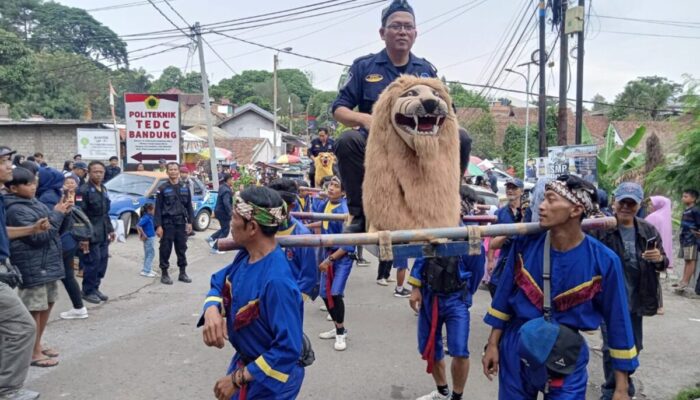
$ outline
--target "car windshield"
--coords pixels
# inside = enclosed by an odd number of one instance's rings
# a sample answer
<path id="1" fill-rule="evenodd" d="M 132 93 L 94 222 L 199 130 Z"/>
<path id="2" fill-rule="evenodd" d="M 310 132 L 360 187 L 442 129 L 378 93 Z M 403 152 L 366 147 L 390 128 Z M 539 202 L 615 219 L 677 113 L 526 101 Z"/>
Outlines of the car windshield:
<path id="1" fill-rule="evenodd" d="M 156 178 L 147 176 L 137 175 L 126 173 L 121 173 L 105 184 L 106 188 L 110 191 L 135 195 L 141 196 L 145 196 L 153 184 Z"/>

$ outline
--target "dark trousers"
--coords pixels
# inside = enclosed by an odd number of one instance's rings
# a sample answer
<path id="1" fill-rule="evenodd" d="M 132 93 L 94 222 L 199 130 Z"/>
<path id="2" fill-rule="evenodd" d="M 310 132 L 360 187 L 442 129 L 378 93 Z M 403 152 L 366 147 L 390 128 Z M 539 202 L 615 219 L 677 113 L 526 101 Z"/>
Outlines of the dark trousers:
<path id="1" fill-rule="evenodd" d="M 163 235 L 160 240 L 159 255 L 159 267 L 164 271 L 169 268 L 169 260 L 172 250 L 173 245 L 175 246 L 175 250 L 177 257 L 177 264 L 179 268 L 184 269 L 187 265 L 186 255 L 187 245 L 186 225 L 182 224 L 180 225 L 163 225 Z"/>
<path id="2" fill-rule="evenodd" d="M 601 332 L 603 339 L 603 362 L 605 382 L 601 388 L 601 400 L 611 400 L 614 393 L 616 384 L 613 367 L 608 345 L 608 334 L 606 325 L 602 322 L 601 327 Z M 642 316 L 631 313 L 630 316 L 634 340 L 637 351 L 640 352 L 643 348 L 643 341 Z M 636 390 L 630 376 L 628 386 L 628 395 L 632 398 L 635 394 Z"/>
<path id="3" fill-rule="evenodd" d="M 378 271 L 377 280 L 382 279 L 388 279 L 390 276 L 391 270 L 393 265 L 392 261 L 379 261 L 378 267 Z"/>
<path id="4" fill-rule="evenodd" d="M 64 286 L 74 308 L 79 309 L 84 307 L 81 296 L 81 289 L 74 275 L 73 264 L 77 248 L 69 251 L 63 251 L 63 261 L 65 276 L 62 280 Z"/>
<path id="5" fill-rule="evenodd" d="M 84 269 L 83 276 L 83 292 L 87 295 L 91 294 L 98 290 L 102 279 L 103 279 L 106 273 L 108 262 L 108 252 L 109 242 L 105 241 L 100 243 L 90 243 L 88 254 L 82 254 L 80 258 Z"/>
<path id="6" fill-rule="evenodd" d="M 220 229 L 215 232 L 215 233 L 211 235 L 211 239 L 214 240 L 228 237 L 230 232 L 230 228 L 231 218 L 228 219 L 218 218 L 218 215 L 217 218 L 220 224 Z"/>
<path id="7" fill-rule="evenodd" d="M 364 163 L 367 140 L 367 135 L 364 131 L 350 130 L 343 133 L 339 139 L 335 143 L 334 151 L 338 160 L 338 169 L 347 198 L 348 208 L 351 215 L 357 216 L 363 214 L 362 205 L 362 185 L 365 172 Z M 460 171 L 462 176 L 468 165 L 472 141 L 465 129 L 460 128 L 459 132 L 460 146 Z"/>

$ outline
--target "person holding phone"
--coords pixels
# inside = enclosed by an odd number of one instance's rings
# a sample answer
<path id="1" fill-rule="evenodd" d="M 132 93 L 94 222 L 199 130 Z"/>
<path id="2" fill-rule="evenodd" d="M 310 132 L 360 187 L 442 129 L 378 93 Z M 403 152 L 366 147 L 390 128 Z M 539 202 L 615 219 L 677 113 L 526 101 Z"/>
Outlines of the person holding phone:
<path id="1" fill-rule="evenodd" d="M 636 216 L 641 206 L 644 195 L 642 188 L 639 184 L 631 182 L 623 182 L 615 190 L 614 214 L 619 224 L 615 230 L 592 232 L 594 236 L 619 256 L 622 263 L 635 344 L 638 352 L 643 349 L 642 317 L 656 315 L 660 304 L 658 272 L 664 271 L 669 265 L 660 234 L 652 224 Z M 609 340 L 606 328 L 604 324 L 601 328 L 603 339 L 603 357 L 605 382 L 602 386 L 602 400 L 612 399 L 615 385 L 610 352 L 607 345 Z M 630 378 L 629 385 L 629 397 L 635 396 L 635 388 Z"/>

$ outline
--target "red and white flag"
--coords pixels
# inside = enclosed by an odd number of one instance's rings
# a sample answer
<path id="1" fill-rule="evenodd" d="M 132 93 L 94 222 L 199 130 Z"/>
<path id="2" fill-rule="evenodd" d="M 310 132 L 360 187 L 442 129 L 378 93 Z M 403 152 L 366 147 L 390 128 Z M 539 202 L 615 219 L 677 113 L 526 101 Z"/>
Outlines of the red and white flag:
<path id="1" fill-rule="evenodd" d="M 116 121 L 115 108 L 115 103 L 114 98 L 117 94 L 114 88 L 111 83 L 111 81 L 109 81 L 109 102 L 111 109 L 113 120 L 114 121 Z"/>

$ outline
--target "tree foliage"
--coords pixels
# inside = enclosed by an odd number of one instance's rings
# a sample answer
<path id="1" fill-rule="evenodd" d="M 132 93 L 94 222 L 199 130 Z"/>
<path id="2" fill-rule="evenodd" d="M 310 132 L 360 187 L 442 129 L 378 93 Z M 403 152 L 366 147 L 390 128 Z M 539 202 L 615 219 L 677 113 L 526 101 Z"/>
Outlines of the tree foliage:
<path id="1" fill-rule="evenodd" d="M 191 72 L 184 74 L 177 66 L 169 66 L 163 70 L 159 78 L 152 82 L 151 91 L 155 93 L 162 93 L 174 88 L 179 90 L 184 93 L 202 93 L 202 89 L 201 74 L 198 72 Z"/>
<path id="2" fill-rule="evenodd" d="M 591 106 L 591 111 L 595 112 L 599 112 L 608 113 L 610 110 L 610 106 L 598 103 L 605 103 L 607 102 L 604 96 L 600 95 L 601 94 L 597 94 L 590 100 L 595 103 Z"/>
<path id="3" fill-rule="evenodd" d="M 335 91 L 319 91 L 311 97 L 307 106 L 308 111 L 308 115 L 316 117 L 317 125 L 319 127 L 328 126 L 333 120 L 331 112 L 331 106 L 339 93 Z"/>
<path id="4" fill-rule="evenodd" d="M 448 86 L 451 98 L 455 106 L 461 108 L 465 107 L 474 108 L 480 108 L 485 111 L 489 111 L 489 103 L 484 97 L 473 91 L 465 89 L 462 85 L 455 83 L 450 83 Z"/>
<path id="5" fill-rule="evenodd" d="M 496 128 L 493 116 L 489 113 L 483 113 L 477 118 L 467 124 L 466 128 L 472 139 L 472 154 L 481 158 L 488 159 L 498 158 L 501 153 L 495 143 Z"/>
<path id="6" fill-rule="evenodd" d="M 524 163 L 525 135 L 525 128 L 513 125 L 509 125 L 506 130 L 504 139 L 503 150 L 503 157 L 504 165 L 512 165 L 515 167 L 517 176 L 522 176 L 523 174 Z M 534 157 L 538 152 L 538 143 L 535 139 L 535 135 L 530 135 L 528 142 L 528 158 Z M 537 132 L 531 125 L 530 129 L 530 133 Z"/>
<path id="7" fill-rule="evenodd" d="M 662 111 L 668 108 L 671 102 L 675 100 L 676 95 L 681 91 L 682 86 L 663 77 L 655 76 L 641 77 L 627 83 L 622 93 L 618 94 L 615 100 L 615 105 L 612 111 L 612 118 L 616 120 L 627 119 L 652 119 L 656 120 L 660 119 L 664 116 Z"/>
<path id="8" fill-rule="evenodd" d="M 0 102 L 6 102 L 11 104 L 19 100 L 24 94 L 24 89 L 31 73 L 32 65 L 31 60 L 32 52 L 30 48 L 20 39 L 14 34 L 0 28 Z"/>

